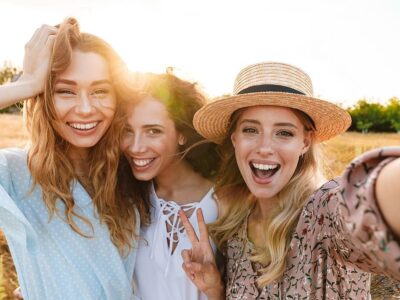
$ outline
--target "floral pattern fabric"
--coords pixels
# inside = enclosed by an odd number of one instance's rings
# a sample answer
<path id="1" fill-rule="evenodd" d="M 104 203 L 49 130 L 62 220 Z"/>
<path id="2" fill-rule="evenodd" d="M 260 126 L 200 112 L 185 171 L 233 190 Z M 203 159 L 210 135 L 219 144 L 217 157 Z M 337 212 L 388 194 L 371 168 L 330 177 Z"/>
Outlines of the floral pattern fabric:
<path id="1" fill-rule="evenodd" d="M 293 233 L 284 274 L 280 279 L 259 290 L 256 285 L 257 272 L 262 267 L 249 261 L 254 248 L 247 238 L 247 226 L 242 226 L 240 231 L 227 243 L 227 279 L 227 299 L 369 299 L 370 273 L 377 273 L 390 277 L 395 280 L 400 280 L 400 241 L 394 237 L 381 215 L 375 199 L 375 182 L 380 170 L 388 163 L 400 155 L 400 147 L 390 147 L 371 151 L 353 161 L 342 176 L 326 183 L 314 193 L 303 209 L 296 228 Z"/>

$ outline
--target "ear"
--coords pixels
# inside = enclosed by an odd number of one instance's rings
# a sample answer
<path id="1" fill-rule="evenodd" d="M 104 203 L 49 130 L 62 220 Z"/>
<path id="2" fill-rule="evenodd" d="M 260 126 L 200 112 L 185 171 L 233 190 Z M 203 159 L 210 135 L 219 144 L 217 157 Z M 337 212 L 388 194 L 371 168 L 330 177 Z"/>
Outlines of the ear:
<path id="1" fill-rule="evenodd" d="M 187 141 L 185 136 L 183 134 L 179 133 L 178 138 L 178 144 L 181 146 L 185 145 Z"/>
<path id="2" fill-rule="evenodd" d="M 303 155 L 304 154 L 308 151 L 311 146 L 312 142 L 311 132 L 309 131 L 305 132 L 303 143 L 303 146 L 301 154 Z"/>
<path id="3" fill-rule="evenodd" d="M 234 148 L 235 148 L 236 140 L 236 136 L 234 131 L 231 135 L 231 141 Z"/>

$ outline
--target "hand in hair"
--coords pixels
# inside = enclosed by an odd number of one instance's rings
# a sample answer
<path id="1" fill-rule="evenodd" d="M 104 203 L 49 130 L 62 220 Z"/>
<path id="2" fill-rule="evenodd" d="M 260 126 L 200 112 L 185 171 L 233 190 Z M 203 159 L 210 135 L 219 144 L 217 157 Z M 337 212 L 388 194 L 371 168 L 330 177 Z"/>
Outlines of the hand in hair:
<path id="1" fill-rule="evenodd" d="M 25 47 L 25 53 L 22 74 L 18 80 L 9 84 L 3 85 L 0 88 L 0 108 L 3 108 L 16 103 L 16 102 L 35 96 L 43 91 L 48 75 L 51 59 L 52 50 L 57 31 L 57 28 L 47 25 L 43 25 L 37 29 L 30 40 Z"/>
<path id="2" fill-rule="evenodd" d="M 196 210 L 200 233 L 200 240 L 198 237 L 187 217 L 183 211 L 181 210 L 179 214 L 192 245 L 192 249 L 182 250 L 183 263 L 182 266 L 186 274 L 197 287 L 202 292 L 207 295 L 208 299 L 225 299 L 225 288 L 218 269 L 216 263 L 214 254 L 209 240 L 209 236 L 208 232 L 201 209 Z"/>

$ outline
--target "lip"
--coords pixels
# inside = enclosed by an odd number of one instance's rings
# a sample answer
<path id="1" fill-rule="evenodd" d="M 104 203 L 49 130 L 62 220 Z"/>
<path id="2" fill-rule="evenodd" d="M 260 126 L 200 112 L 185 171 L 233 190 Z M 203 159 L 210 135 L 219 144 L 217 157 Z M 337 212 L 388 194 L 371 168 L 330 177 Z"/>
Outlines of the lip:
<path id="1" fill-rule="evenodd" d="M 133 169 L 137 171 L 142 172 L 147 170 L 153 166 L 155 162 L 158 158 L 157 157 L 149 158 L 132 158 L 131 156 L 130 160 L 130 164 Z M 134 161 L 135 160 L 149 160 L 151 161 L 147 164 L 142 166 L 137 165 Z"/>
<path id="2" fill-rule="evenodd" d="M 76 134 L 82 136 L 88 136 L 94 133 L 99 127 L 102 122 L 98 120 L 94 121 L 90 121 L 80 122 L 75 121 L 71 122 L 66 122 L 66 126 L 72 131 Z M 94 125 L 92 128 L 85 128 L 85 126 L 91 126 Z M 82 128 L 77 128 L 77 127 L 81 127 Z M 70 124 L 74 124 L 74 126 L 72 125 Z"/>
<path id="3" fill-rule="evenodd" d="M 275 165 L 279 165 L 279 163 L 273 161 L 267 160 L 257 159 L 253 159 L 249 161 L 249 164 L 254 164 L 252 163 L 260 164 Z"/>
<path id="4" fill-rule="evenodd" d="M 261 160 L 251 160 L 249 163 L 250 172 L 251 172 L 254 182 L 258 184 L 267 184 L 271 183 L 279 172 L 281 167 L 281 166 L 279 163 L 271 161 Z M 253 164 L 273 165 L 277 165 L 278 166 L 278 170 L 271 176 L 267 178 L 261 178 L 256 176 L 252 168 Z"/>

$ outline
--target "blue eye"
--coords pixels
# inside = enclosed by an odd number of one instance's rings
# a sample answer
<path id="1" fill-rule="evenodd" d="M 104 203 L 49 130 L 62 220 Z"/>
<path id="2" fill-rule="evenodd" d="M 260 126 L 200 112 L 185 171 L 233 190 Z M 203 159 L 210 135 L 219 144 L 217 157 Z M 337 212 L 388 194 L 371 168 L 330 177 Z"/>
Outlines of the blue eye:
<path id="1" fill-rule="evenodd" d="M 291 137 L 295 135 L 290 131 L 286 130 L 282 130 L 277 133 L 277 134 L 284 137 Z"/>
<path id="2" fill-rule="evenodd" d="M 254 134 L 258 133 L 257 129 L 256 129 L 252 127 L 246 127 L 242 129 L 242 131 L 243 133 Z"/>

